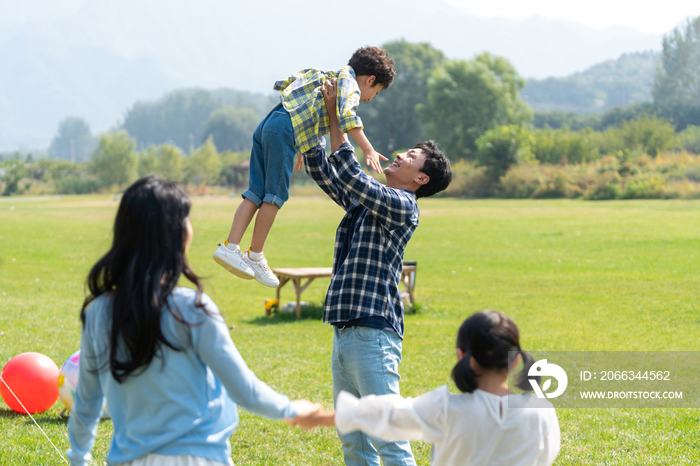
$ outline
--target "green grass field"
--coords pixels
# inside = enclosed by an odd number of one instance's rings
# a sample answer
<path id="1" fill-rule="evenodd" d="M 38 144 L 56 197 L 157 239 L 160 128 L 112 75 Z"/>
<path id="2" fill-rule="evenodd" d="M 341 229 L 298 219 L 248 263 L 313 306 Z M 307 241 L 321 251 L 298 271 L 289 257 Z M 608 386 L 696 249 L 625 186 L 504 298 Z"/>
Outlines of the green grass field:
<path id="1" fill-rule="evenodd" d="M 507 312 L 519 326 L 525 350 L 700 350 L 700 311 L 697 304 L 700 251 L 700 201 L 641 201 L 595 202 L 562 200 L 536 201 L 430 199 L 421 201 L 421 223 L 404 257 L 418 262 L 416 292 L 420 310 L 406 319 L 401 388 L 403 396 L 415 396 L 449 382 L 457 328 L 465 317 L 486 307 Z M 48 355 L 60 366 L 79 346 L 79 311 L 84 295 L 84 280 L 89 267 L 108 249 L 117 202 L 107 195 L 24 202 L 21 198 L 0 200 L 0 366 L 20 352 L 35 351 Z M 330 361 L 332 330 L 314 314 L 297 321 L 286 316 L 264 317 L 264 301 L 274 296 L 274 290 L 232 277 L 210 259 L 217 242 L 224 240 L 239 199 L 210 197 L 193 199 L 192 220 L 196 234 L 188 258 L 197 272 L 206 278 L 205 288 L 224 313 L 238 348 L 258 377 L 292 398 L 304 397 L 332 408 Z M 700 411 L 665 409 L 558 409 L 563 444 L 556 465 L 675 465 L 700 463 Z M 272 267 L 331 266 L 335 228 L 343 214 L 340 208 L 324 197 L 296 196 L 281 210 L 264 250 Z M 334 430 L 300 431 L 278 421 L 269 421 L 241 411 L 241 423 L 231 440 L 236 465 L 291 464 L 343 464 L 340 444 Z M 55 451 L 28 417 L 16 414 L 0 401 L 0 465 L 54 465 L 62 463 Z M 60 417 L 61 401 L 35 418 L 62 452 L 68 448 L 66 420 Z M 111 420 L 100 423 L 93 462 L 102 465 L 110 440 Z M 315 303 L 322 302 L 329 280 L 317 280 L 307 290 L 302 299 Z M 429 464 L 430 445 L 413 443 L 418 464 Z M 294 299 L 291 284 L 283 293 L 283 303 Z"/>

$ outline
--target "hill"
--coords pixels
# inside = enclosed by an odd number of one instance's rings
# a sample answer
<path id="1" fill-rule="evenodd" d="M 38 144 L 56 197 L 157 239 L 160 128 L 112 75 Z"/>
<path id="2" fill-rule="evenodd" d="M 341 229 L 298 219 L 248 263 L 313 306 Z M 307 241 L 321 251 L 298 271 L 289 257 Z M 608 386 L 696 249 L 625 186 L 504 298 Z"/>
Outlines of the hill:
<path id="1" fill-rule="evenodd" d="M 627 53 L 614 60 L 607 60 L 592 66 L 584 71 L 560 78 L 530 79 L 520 95 L 534 110 L 556 110 L 580 113 L 602 112 L 613 107 L 651 101 L 651 92 L 655 71 L 660 58 L 660 53 L 652 51 Z"/>

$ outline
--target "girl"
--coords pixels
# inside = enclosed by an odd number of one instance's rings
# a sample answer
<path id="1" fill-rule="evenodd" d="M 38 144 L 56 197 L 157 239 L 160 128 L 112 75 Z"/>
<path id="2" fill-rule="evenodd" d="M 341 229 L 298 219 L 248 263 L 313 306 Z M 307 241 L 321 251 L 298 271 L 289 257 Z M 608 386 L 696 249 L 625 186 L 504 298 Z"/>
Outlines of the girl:
<path id="1" fill-rule="evenodd" d="M 237 404 L 255 413 L 272 419 L 291 418 L 313 411 L 314 407 L 308 402 L 291 402 L 262 382 L 249 370 L 233 343 L 224 320 L 212 300 L 202 292 L 201 281 L 189 266 L 185 256 L 193 236 L 189 214 L 191 203 L 182 187 L 149 175 L 130 186 L 123 195 L 115 220 L 113 246 L 94 266 L 86 279 L 90 294 L 84 302 L 81 313 L 82 324 L 80 370 L 75 402 L 68 426 L 71 449 L 66 453 L 72 465 L 88 465 L 104 397 L 113 423 L 113 435 L 107 459 L 108 465 L 125 464 L 131 466 L 175 465 L 182 466 L 232 464 L 229 438 L 238 424 Z M 196 290 L 176 286 L 181 274 L 196 286 Z"/>
<path id="2" fill-rule="evenodd" d="M 346 392 L 341 392 L 336 400 L 336 413 L 319 413 L 306 419 L 289 420 L 288 423 L 310 428 L 319 425 L 335 425 L 341 434 L 359 430 L 369 435 L 388 440 L 423 440 L 433 444 L 431 465 L 508 466 L 550 466 L 554 461 L 560 449 L 560 431 L 555 411 L 549 401 L 545 402 L 550 408 L 508 408 L 508 396 L 525 397 L 517 401 L 519 406 L 526 406 L 533 394 L 511 395 L 507 386 L 509 351 L 517 351 L 525 365 L 518 386 L 532 390 L 526 375 L 534 360 L 520 348 L 518 328 L 512 320 L 503 313 L 488 310 L 479 312 L 466 319 L 460 328 L 457 339 L 457 363 L 452 372 L 452 377 L 462 394 L 452 395 L 446 385 L 414 399 L 404 399 L 397 395 L 368 396 L 358 399 Z M 545 400 L 537 400 L 539 407 Z"/>

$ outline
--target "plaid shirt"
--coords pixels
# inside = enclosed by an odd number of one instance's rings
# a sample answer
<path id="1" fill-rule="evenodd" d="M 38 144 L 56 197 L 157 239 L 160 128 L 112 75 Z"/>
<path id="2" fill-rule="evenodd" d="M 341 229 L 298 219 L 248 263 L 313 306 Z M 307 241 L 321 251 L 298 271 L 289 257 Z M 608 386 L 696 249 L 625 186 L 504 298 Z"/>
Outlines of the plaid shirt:
<path id="1" fill-rule="evenodd" d="M 403 306 L 399 289 L 405 248 L 419 222 L 419 210 L 414 192 L 386 187 L 364 173 L 356 159 L 352 146 L 345 142 L 338 151 L 327 157 L 322 143 L 316 150 L 304 154 L 306 170 L 310 177 L 338 204 L 347 212 L 337 229 L 334 252 L 333 274 L 325 302 L 324 323 L 344 322 L 364 317 L 375 316 L 385 317 L 403 340 L 404 331 Z M 338 265 L 339 255 L 346 238 L 353 213 L 359 213 L 356 229 L 347 256 L 342 264 Z"/>
<path id="2" fill-rule="evenodd" d="M 321 90 L 321 86 L 328 78 L 337 77 L 337 113 L 340 129 L 343 133 L 357 127 L 363 128 L 362 120 L 356 115 L 357 108 L 360 102 L 360 90 L 356 80 L 355 72 L 349 65 L 337 71 L 322 71 L 314 68 L 306 69 L 294 74 L 287 79 L 275 82 L 274 89 L 281 92 L 281 102 L 290 115 L 295 137 L 295 146 L 298 154 L 302 154 L 316 147 L 319 143 L 319 139 L 325 134 L 329 133 L 329 119 Z"/>

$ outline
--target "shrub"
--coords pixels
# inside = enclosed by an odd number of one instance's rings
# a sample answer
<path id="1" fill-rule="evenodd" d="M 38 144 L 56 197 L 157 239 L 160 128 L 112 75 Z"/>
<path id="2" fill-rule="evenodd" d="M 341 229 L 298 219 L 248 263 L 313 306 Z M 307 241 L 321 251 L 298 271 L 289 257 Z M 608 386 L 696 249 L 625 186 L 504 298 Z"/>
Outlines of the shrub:
<path id="1" fill-rule="evenodd" d="M 501 178 L 499 191 L 500 197 L 509 198 L 530 198 L 545 182 L 541 167 L 535 166 L 514 166 Z"/>
<path id="2" fill-rule="evenodd" d="M 68 176 L 56 181 L 56 192 L 59 194 L 84 194 L 96 192 L 100 189 L 100 184 L 97 180 L 85 178 L 84 176 L 80 174 Z"/>
<path id="3" fill-rule="evenodd" d="M 620 131 L 624 147 L 631 148 L 639 147 L 648 154 L 654 157 L 660 152 L 671 147 L 675 143 L 676 135 L 674 125 L 662 118 L 646 114 L 642 114 L 632 121 L 623 121 Z"/>
<path id="4" fill-rule="evenodd" d="M 619 197 L 622 199 L 640 199 L 663 198 L 664 194 L 663 186 L 664 182 L 663 178 L 658 176 L 653 178 L 653 177 L 647 178 L 633 179 L 627 182 Z"/>
<path id="5" fill-rule="evenodd" d="M 598 159 L 600 156 L 600 152 L 597 147 L 594 135 L 599 134 L 589 130 L 583 130 L 575 133 L 567 128 L 556 130 L 548 129 L 536 130 L 533 134 L 533 140 L 531 149 L 536 159 L 542 163 L 558 164 L 575 163 L 580 163 Z"/>
<path id="6" fill-rule="evenodd" d="M 570 185 L 570 179 L 568 175 L 564 170 L 559 169 L 553 171 L 547 181 L 539 186 L 532 194 L 532 198 L 566 198 L 571 196 L 573 190 Z M 578 195 L 573 196 L 578 198 Z"/>
<path id="7" fill-rule="evenodd" d="M 485 174 L 491 179 L 495 181 L 505 174 L 510 166 L 517 164 L 521 161 L 528 161 L 531 157 L 530 147 L 532 142 L 532 138 L 526 130 L 519 126 L 500 126 L 487 131 L 476 140 L 477 150 L 477 164 L 486 168 Z"/>
<path id="8" fill-rule="evenodd" d="M 445 192 L 447 196 L 453 197 L 472 198 L 483 198 L 493 195 L 494 189 L 494 183 L 485 173 L 486 167 L 477 167 L 465 160 L 461 160 L 451 165 L 453 176 L 452 181 Z"/>
<path id="9" fill-rule="evenodd" d="M 688 125 L 683 131 L 678 134 L 679 147 L 689 152 L 696 154 L 700 154 L 700 126 Z"/>
<path id="10" fill-rule="evenodd" d="M 619 185 L 620 177 L 616 170 L 600 174 L 593 181 L 587 188 L 583 195 L 583 198 L 589 200 L 608 200 L 619 199 L 621 195 L 621 191 Z"/>

